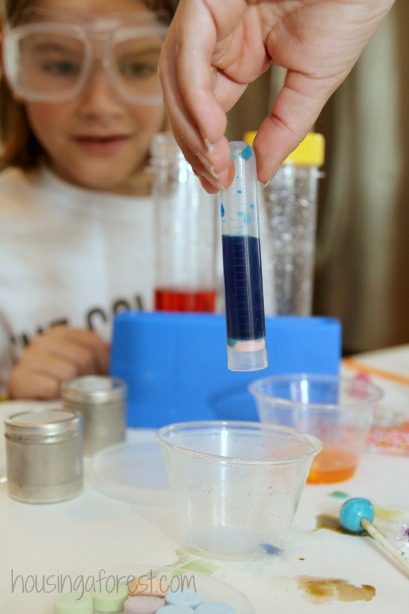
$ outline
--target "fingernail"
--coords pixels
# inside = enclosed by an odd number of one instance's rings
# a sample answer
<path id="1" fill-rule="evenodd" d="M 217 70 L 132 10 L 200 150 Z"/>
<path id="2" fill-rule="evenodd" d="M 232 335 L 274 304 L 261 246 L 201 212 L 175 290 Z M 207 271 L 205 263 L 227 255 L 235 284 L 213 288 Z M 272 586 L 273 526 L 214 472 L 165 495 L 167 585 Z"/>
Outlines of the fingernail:
<path id="1" fill-rule="evenodd" d="M 231 163 L 228 167 L 219 173 L 219 180 L 224 187 L 224 190 L 228 188 L 229 187 L 234 177 L 234 173 L 235 173 L 233 164 Z"/>
<path id="2" fill-rule="evenodd" d="M 214 146 L 213 143 L 211 143 L 205 136 L 204 141 L 204 143 L 209 153 L 213 150 Z"/>
<path id="3" fill-rule="evenodd" d="M 211 175 L 205 171 L 197 171 L 196 174 L 204 178 L 211 184 L 219 191 L 224 191 L 225 189 L 224 187 L 217 176 L 215 177 Z"/>
<path id="4" fill-rule="evenodd" d="M 216 170 L 214 166 L 211 163 L 206 157 L 199 153 L 197 153 L 196 156 L 201 163 L 214 179 L 218 180 L 219 179 L 219 175 Z"/>

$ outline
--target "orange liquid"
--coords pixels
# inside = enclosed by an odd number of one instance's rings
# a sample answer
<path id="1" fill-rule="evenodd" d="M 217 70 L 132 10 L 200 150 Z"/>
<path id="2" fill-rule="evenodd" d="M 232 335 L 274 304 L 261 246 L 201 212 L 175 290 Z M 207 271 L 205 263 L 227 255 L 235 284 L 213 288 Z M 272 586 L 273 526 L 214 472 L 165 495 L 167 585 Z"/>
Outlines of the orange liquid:
<path id="1" fill-rule="evenodd" d="M 308 477 L 307 482 L 312 484 L 340 482 L 351 478 L 354 474 L 356 470 L 358 460 L 356 455 L 337 448 L 326 447 L 314 460 Z"/>
<path id="2" fill-rule="evenodd" d="M 160 311 L 183 312 L 209 312 L 211 313 L 215 311 L 216 296 L 216 292 L 213 290 L 190 292 L 161 289 L 155 289 L 155 310 Z"/>

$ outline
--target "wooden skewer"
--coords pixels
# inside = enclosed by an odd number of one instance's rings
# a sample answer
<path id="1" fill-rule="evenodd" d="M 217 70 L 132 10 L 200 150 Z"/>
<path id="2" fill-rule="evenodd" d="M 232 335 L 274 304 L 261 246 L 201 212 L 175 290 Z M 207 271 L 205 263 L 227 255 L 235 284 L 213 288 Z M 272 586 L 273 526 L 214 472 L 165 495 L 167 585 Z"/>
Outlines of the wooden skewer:
<path id="1" fill-rule="evenodd" d="M 403 557 L 395 547 L 390 543 L 388 539 L 377 527 L 367 520 L 364 517 L 361 521 L 361 525 L 383 550 L 396 564 L 409 578 L 409 561 Z"/>

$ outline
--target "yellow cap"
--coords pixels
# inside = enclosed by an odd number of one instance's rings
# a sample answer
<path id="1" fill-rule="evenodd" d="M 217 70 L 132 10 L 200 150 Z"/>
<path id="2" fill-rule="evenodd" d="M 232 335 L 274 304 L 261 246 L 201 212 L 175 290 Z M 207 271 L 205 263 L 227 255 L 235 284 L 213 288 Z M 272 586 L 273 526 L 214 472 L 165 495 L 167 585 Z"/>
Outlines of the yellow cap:
<path id="1" fill-rule="evenodd" d="M 257 134 L 257 132 L 255 131 L 248 131 L 244 133 L 243 139 L 245 143 L 251 146 L 253 145 L 253 142 Z"/>
<path id="2" fill-rule="evenodd" d="M 325 144 L 325 140 L 323 135 L 319 133 L 310 132 L 305 137 L 293 151 L 288 156 L 283 162 L 283 164 L 293 164 L 301 166 L 304 165 L 320 166 L 324 164 Z M 244 134 L 244 140 L 247 144 L 252 145 L 257 133 L 254 131 L 249 131 Z"/>

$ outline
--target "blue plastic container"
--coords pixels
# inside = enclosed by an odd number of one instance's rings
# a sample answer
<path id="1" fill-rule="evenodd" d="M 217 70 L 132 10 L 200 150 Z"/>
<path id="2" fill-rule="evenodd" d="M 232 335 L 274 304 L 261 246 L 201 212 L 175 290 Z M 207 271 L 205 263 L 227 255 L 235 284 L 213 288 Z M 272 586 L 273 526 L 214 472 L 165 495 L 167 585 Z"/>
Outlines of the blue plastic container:
<path id="1" fill-rule="evenodd" d="M 266 331 L 269 365 L 266 370 L 255 372 L 232 372 L 227 369 L 226 342 L 226 324 L 224 315 L 210 314 L 122 312 L 114 318 L 111 364 L 111 374 L 124 380 L 128 388 L 128 427 L 158 427 L 175 422 L 194 420 L 236 419 L 258 421 L 257 413 L 254 401 L 247 389 L 249 383 L 258 378 L 274 374 L 307 373 L 338 374 L 341 354 L 341 325 L 336 319 L 320 317 L 282 316 L 266 318 Z"/>

